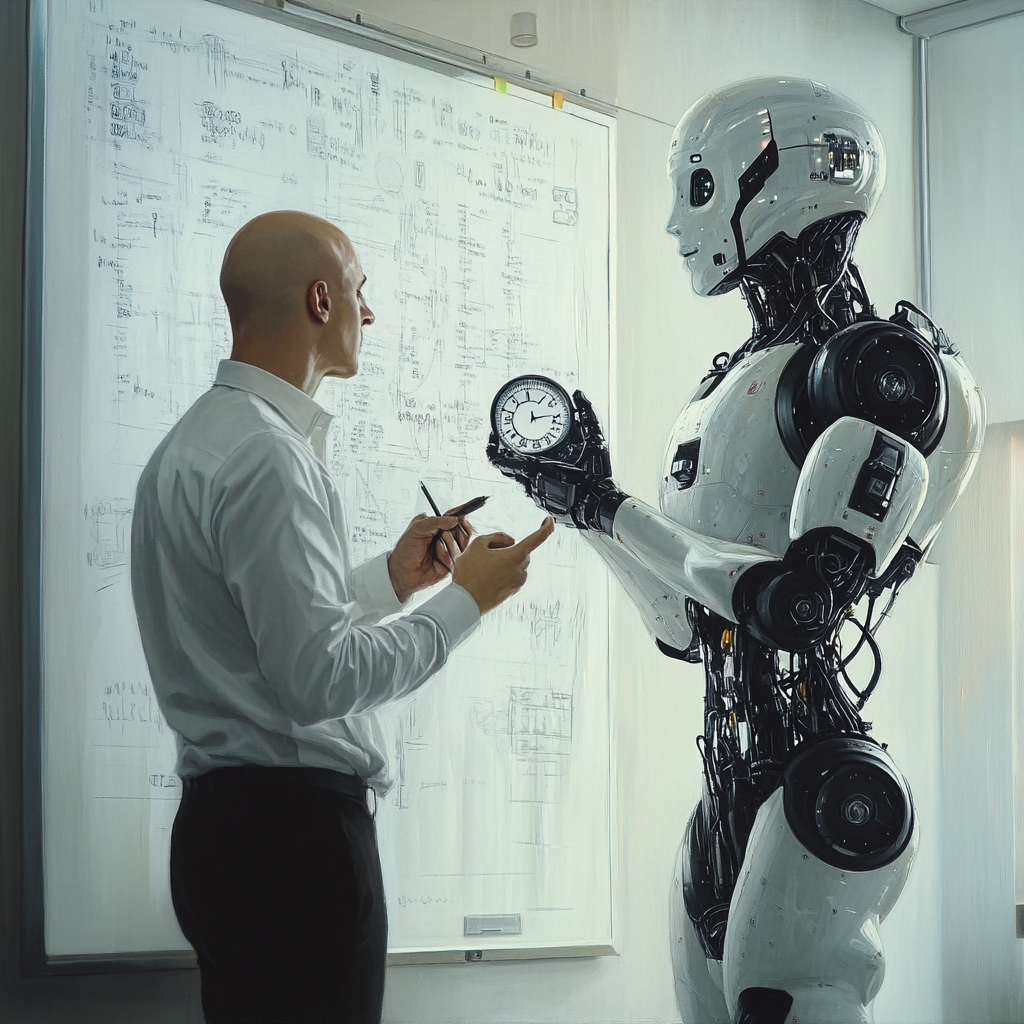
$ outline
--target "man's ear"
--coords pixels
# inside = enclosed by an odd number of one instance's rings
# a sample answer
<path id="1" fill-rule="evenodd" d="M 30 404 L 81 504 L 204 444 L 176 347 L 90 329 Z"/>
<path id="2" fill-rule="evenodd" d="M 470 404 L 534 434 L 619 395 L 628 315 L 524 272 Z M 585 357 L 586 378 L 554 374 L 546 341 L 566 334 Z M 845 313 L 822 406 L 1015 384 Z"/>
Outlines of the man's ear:
<path id="1" fill-rule="evenodd" d="M 310 313 L 315 320 L 321 323 L 327 323 L 329 319 L 331 302 L 326 281 L 318 280 L 310 285 L 307 295 L 307 302 Z"/>

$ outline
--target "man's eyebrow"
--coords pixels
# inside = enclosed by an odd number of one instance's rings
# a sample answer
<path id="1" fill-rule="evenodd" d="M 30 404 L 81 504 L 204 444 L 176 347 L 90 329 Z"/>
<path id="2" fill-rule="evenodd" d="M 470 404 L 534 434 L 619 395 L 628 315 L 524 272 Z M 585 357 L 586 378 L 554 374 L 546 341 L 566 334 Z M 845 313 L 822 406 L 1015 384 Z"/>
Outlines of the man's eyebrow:
<path id="1" fill-rule="evenodd" d="M 365 285 L 367 281 L 367 278 L 365 274 L 364 275 L 358 289 L 362 289 Z"/>

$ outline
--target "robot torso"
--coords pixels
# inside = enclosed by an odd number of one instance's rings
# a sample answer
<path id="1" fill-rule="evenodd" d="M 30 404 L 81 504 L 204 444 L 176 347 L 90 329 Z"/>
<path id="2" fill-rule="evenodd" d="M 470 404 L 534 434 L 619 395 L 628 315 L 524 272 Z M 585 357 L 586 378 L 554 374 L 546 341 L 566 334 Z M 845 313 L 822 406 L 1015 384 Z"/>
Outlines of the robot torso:
<path id="1" fill-rule="evenodd" d="M 782 559 L 793 538 L 789 527 L 801 466 L 784 439 L 785 405 L 794 403 L 793 368 L 806 359 L 807 345 L 790 343 L 755 352 L 724 372 L 713 373 L 703 380 L 679 415 L 666 444 L 663 475 L 659 483 L 659 504 L 664 516 L 709 539 L 763 548 L 767 554 Z M 963 360 L 953 350 L 938 353 L 949 403 L 939 443 L 927 455 L 928 485 L 924 503 L 913 523 L 909 539 L 923 551 L 932 543 L 942 522 L 966 484 L 980 452 L 985 420 L 983 396 Z"/>

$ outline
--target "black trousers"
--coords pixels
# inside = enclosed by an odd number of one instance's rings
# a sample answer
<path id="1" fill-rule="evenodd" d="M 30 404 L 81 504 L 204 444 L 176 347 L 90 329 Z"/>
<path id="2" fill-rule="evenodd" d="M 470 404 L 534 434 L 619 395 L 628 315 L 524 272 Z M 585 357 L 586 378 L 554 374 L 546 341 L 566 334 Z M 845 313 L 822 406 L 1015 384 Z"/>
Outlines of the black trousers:
<path id="1" fill-rule="evenodd" d="M 198 955 L 204 1016 L 210 1024 L 343 1024 L 379 1024 L 382 1008 L 387 942 L 387 920 L 374 821 L 351 778 L 341 778 L 349 793 L 325 787 L 338 774 L 318 769 L 253 767 L 217 769 L 186 783 L 171 835 L 171 892 L 177 920 Z"/>

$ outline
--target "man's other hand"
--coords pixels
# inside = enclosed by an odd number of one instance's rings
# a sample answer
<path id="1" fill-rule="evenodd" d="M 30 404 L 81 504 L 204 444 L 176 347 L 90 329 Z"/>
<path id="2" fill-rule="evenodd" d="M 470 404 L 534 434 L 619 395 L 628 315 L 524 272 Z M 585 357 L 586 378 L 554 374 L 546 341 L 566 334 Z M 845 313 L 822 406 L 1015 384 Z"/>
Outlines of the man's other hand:
<path id="1" fill-rule="evenodd" d="M 468 545 L 474 531 L 466 518 L 447 515 L 435 518 L 420 514 L 415 516 L 396 544 L 388 560 L 388 568 L 393 588 L 400 602 L 404 602 L 411 594 L 437 583 L 451 573 L 457 560 Z"/>
<path id="2" fill-rule="evenodd" d="M 517 543 L 507 534 L 499 533 L 481 536 L 468 546 L 455 565 L 451 578 L 472 595 L 482 615 L 491 610 L 521 588 L 526 581 L 530 554 L 551 535 L 554 529 L 554 519 L 548 516 L 536 531 Z"/>

